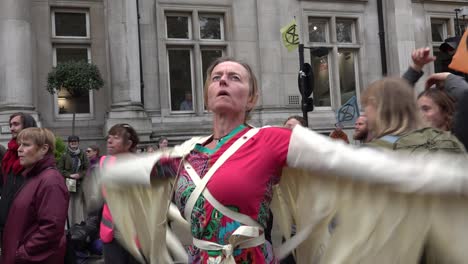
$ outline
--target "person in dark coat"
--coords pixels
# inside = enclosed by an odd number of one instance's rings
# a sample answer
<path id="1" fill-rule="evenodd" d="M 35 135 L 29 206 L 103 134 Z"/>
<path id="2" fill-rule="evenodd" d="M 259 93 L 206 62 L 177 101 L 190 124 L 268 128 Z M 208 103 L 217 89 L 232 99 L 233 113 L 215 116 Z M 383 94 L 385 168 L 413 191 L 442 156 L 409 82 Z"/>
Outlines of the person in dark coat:
<path id="1" fill-rule="evenodd" d="M 43 128 L 27 128 L 20 132 L 17 139 L 19 144 L 18 153 L 20 165 L 25 169 L 19 177 L 24 177 L 23 184 L 19 187 L 10 205 L 2 236 L 2 264 L 25 263 L 33 263 L 52 264 L 63 263 L 65 253 L 66 241 L 64 229 L 67 214 L 69 195 L 62 176 L 56 168 L 54 155 L 55 143 L 55 137 L 50 130 Z"/>
<path id="2" fill-rule="evenodd" d="M 69 217 L 70 224 L 80 223 L 80 222 L 85 220 L 86 212 L 86 207 L 84 194 L 81 186 L 83 178 L 85 177 L 89 167 L 89 161 L 84 151 L 78 147 L 80 140 L 78 136 L 73 135 L 68 137 L 68 146 L 66 151 L 58 161 L 57 166 L 64 177 L 70 194 Z"/>
<path id="3" fill-rule="evenodd" d="M 24 129 L 30 127 L 37 127 L 37 123 L 31 115 L 22 112 L 18 112 L 11 115 L 9 119 L 9 126 L 12 137 L 8 144 L 8 148 L 2 159 L 0 173 L 1 196 L 0 203 L 0 234 L 4 227 L 10 204 L 17 190 L 23 184 L 24 178 L 20 175 L 24 168 L 20 165 L 18 153 L 17 135 Z"/>
<path id="4" fill-rule="evenodd" d="M 2 145 L 0 145 L 0 165 L 1 163 L 1 159 L 2 161 L 4 154 L 5 156 L 6 150 L 6 148 Z"/>

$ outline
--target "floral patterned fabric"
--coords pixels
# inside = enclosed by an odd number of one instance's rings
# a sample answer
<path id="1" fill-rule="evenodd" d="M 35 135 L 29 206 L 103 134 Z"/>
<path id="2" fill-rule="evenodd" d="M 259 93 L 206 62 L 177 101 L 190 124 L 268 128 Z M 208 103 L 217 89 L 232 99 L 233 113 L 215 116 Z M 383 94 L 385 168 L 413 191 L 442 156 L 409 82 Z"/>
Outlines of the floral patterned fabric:
<path id="1" fill-rule="evenodd" d="M 272 186 L 278 183 L 281 170 L 286 164 L 287 153 L 291 131 L 283 128 L 268 127 L 262 129 L 227 160 L 215 173 L 208 183 L 206 187 L 219 202 L 230 209 L 249 216 L 265 228 L 269 215 L 269 207 L 272 197 Z M 230 235 L 242 224 L 218 212 L 201 194 L 194 207 L 191 217 L 191 234 L 196 238 L 224 245 L 228 243 Z M 201 145 L 197 145 L 186 158 L 198 174 L 202 178 L 216 161 L 236 140 L 247 132 L 251 128 L 241 125 L 220 141 L 215 149 L 208 149 Z M 173 177 L 180 171 L 176 184 L 174 198 L 179 210 L 183 213 L 186 203 L 196 186 L 181 164 L 181 159 L 161 159 L 157 165 L 158 177 Z M 255 247 L 243 249 L 236 249 L 233 254 L 237 263 L 276 263 L 271 244 L 267 240 L 265 244 Z M 222 259 L 222 251 L 204 251 L 193 246 L 188 250 L 191 257 L 190 263 L 215 263 Z"/>

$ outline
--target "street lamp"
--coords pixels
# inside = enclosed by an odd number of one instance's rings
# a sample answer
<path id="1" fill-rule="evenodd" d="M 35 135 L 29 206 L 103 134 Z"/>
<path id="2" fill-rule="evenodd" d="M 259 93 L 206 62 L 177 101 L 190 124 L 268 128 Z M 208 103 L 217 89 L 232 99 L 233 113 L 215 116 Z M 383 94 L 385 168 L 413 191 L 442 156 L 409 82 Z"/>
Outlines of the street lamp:
<path id="1" fill-rule="evenodd" d="M 314 86 L 314 77 L 313 68 L 310 63 L 304 63 L 304 49 L 309 49 L 312 56 L 319 57 L 319 58 L 328 55 L 328 49 L 324 47 L 306 47 L 302 44 L 299 44 L 298 48 L 299 54 L 299 59 L 300 69 L 298 77 L 298 84 L 299 90 L 301 94 L 301 108 L 303 113 L 303 117 L 306 123 L 307 128 L 308 126 L 308 112 L 313 111 L 313 98 L 309 98 L 313 94 Z"/>

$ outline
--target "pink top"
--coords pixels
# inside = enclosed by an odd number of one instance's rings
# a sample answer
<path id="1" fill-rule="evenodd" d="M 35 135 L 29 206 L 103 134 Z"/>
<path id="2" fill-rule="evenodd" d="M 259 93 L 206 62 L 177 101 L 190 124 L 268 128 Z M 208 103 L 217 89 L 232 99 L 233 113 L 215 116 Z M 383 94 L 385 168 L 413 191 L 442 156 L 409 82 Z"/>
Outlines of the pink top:
<path id="1" fill-rule="evenodd" d="M 269 215 L 269 208 L 272 197 L 272 187 L 279 182 L 281 171 L 286 164 L 287 155 L 291 131 L 288 129 L 276 127 L 267 127 L 262 129 L 247 142 L 222 165 L 211 178 L 206 187 L 219 202 L 230 209 L 249 216 L 265 228 Z M 197 201 L 192 212 L 191 227 L 192 235 L 199 239 L 215 242 L 222 245 L 229 244 L 228 240 L 231 235 L 241 224 L 223 215 L 217 210 L 201 195 Z M 187 159 L 202 179 L 208 170 L 216 161 L 236 140 L 247 132 L 251 128 L 241 125 L 220 141 L 215 149 L 211 150 L 199 145 L 188 155 Z M 272 252 L 270 242 L 264 244 L 254 248 L 238 249 L 234 251 L 235 263 L 276 263 Z M 183 214 L 185 205 L 195 186 L 183 167 L 176 185 L 175 201 L 179 209 Z M 158 165 L 158 174 L 163 177 L 175 175 L 180 164 L 181 159 L 162 159 Z M 214 257 L 221 255 L 221 251 L 204 251 L 192 246 L 190 251 L 192 258 L 191 263 L 208 263 L 209 256 Z"/>

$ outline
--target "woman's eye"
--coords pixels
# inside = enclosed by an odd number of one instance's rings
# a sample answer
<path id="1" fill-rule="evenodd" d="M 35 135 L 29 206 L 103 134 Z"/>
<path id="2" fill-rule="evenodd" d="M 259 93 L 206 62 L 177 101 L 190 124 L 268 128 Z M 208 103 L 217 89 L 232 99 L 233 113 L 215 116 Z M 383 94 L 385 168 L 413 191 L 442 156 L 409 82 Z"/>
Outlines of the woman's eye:
<path id="1" fill-rule="evenodd" d="M 221 78 L 221 76 L 217 75 L 216 75 L 212 77 L 212 81 L 219 81 Z"/>
<path id="2" fill-rule="evenodd" d="M 238 81 L 240 80 L 240 77 L 236 75 L 232 75 L 234 76 L 231 76 L 231 80 Z"/>

